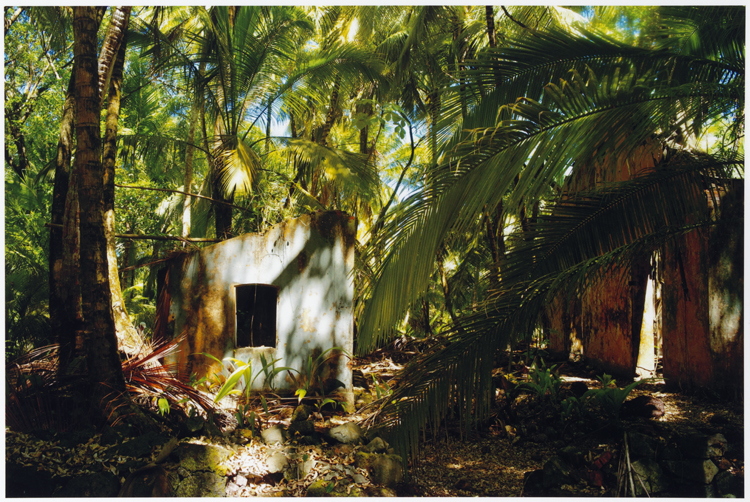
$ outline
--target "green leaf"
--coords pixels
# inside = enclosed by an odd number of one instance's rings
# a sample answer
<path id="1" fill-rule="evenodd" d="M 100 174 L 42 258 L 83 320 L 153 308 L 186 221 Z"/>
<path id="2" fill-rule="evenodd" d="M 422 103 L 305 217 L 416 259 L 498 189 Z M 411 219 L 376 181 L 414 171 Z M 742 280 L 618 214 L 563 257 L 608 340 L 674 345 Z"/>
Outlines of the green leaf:
<path id="1" fill-rule="evenodd" d="M 235 370 L 227 379 L 223 386 L 219 390 L 213 402 L 217 402 L 231 392 L 239 381 L 245 374 L 245 368 L 243 367 Z"/>
<path id="2" fill-rule="evenodd" d="M 298 396 L 298 402 L 302 402 L 301 401 L 306 395 L 308 390 L 300 388 L 295 392 L 295 395 Z"/>
<path id="3" fill-rule="evenodd" d="M 162 416 L 167 415 L 170 411 L 170 406 L 168 400 L 165 398 L 159 398 L 158 400 L 158 404 L 159 410 Z"/>

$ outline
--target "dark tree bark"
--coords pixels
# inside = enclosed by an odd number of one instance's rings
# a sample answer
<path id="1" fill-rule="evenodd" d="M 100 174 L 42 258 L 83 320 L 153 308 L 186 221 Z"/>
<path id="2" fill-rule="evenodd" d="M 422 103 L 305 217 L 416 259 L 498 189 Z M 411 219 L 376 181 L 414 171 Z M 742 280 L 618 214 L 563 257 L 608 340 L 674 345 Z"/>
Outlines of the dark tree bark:
<path id="1" fill-rule="evenodd" d="M 49 293 L 50 325 L 52 332 L 56 334 L 59 345 L 59 368 L 61 375 L 66 374 L 75 355 L 76 335 L 81 328 L 80 291 L 78 284 L 77 261 L 72 263 L 71 251 L 77 252 L 77 214 L 73 214 L 68 223 L 72 222 L 75 242 L 66 259 L 63 228 L 52 226 L 50 232 L 49 257 Z M 75 121 L 75 62 L 63 108 L 56 158 L 55 176 L 51 209 L 51 224 L 63 225 L 67 197 L 71 175 L 71 154 L 73 149 Z"/>
<path id="2" fill-rule="evenodd" d="M 101 105 L 98 90 L 97 34 L 98 30 L 97 9 L 93 7 L 75 7 L 74 12 L 74 52 L 76 60 L 76 80 L 75 93 L 77 118 L 76 129 L 77 148 L 74 169 L 79 175 L 80 237 L 80 276 L 82 303 L 84 318 L 84 344 L 86 369 L 91 388 L 91 397 L 104 414 L 108 405 L 120 402 L 125 395 L 125 384 L 120 361 L 118 356 L 108 277 L 107 256 L 107 244 L 104 221 L 103 181 L 104 171 L 101 159 L 101 136 L 99 118 Z"/>
<path id="3" fill-rule="evenodd" d="M 195 133 L 203 104 L 202 91 L 199 91 L 201 95 L 196 97 L 191 108 L 190 120 L 186 146 L 185 161 L 184 191 L 190 193 L 193 177 L 193 164 L 195 147 L 194 146 Z M 182 237 L 189 238 L 191 227 L 191 197 L 186 195 L 183 205 L 182 226 Z M 205 73 L 205 61 L 201 61 L 198 73 L 200 77 Z"/>
<path id="4" fill-rule="evenodd" d="M 494 16 L 494 10 L 493 6 L 486 6 L 486 21 L 489 46 L 494 49 L 497 45 L 495 29 Z"/>

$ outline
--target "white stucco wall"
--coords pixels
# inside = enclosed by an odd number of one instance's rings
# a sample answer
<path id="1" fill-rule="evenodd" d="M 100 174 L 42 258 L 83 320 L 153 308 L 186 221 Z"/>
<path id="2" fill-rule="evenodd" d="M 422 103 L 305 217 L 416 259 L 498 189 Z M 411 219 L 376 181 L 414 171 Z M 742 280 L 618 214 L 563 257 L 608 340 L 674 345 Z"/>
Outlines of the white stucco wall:
<path id="1" fill-rule="evenodd" d="M 305 371 L 308 359 L 332 347 L 340 347 L 351 355 L 353 351 L 353 286 L 351 275 L 354 262 L 354 219 L 340 212 L 326 212 L 307 215 L 277 225 L 264 234 L 248 234 L 228 240 L 183 257 L 171 265 L 169 284 L 171 297 L 170 318 L 174 320 L 174 336 L 187 332 L 187 341 L 182 353 L 173 360 L 187 366 L 187 372 L 202 376 L 221 369 L 208 358 L 189 354 L 205 352 L 219 358 L 233 357 L 245 361 L 252 360 L 254 374 L 261 371 L 260 354 L 265 354 L 267 362 L 277 358 L 276 367 L 286 366 Z M 235 343 L 235 286 L 245 284 L 269 284 L 278 288 L 277 320 L 277 344 L 275 348 L 236 348 Z M 340 357 L 335 374 L 329 375 L 345 384 L 346 389 L 351 389 L 351 371 L 346 357 Z M 273 382 L 276 389 L 291 388 L 285 372 L 278 375 Z M 254 381 L 253 388 L 261 389 L 264 379 L 262 375 Z"/>

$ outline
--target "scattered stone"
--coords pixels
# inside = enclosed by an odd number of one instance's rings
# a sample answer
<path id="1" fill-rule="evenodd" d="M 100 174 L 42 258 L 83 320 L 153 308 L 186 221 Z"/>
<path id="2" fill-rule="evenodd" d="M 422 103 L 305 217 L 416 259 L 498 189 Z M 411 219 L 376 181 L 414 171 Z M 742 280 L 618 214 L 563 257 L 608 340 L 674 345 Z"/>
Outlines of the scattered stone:
<path id="1" fill-rule="evenodd" d="M 129 476 L 125 483 L 118 493 L 118 497 L 168 497 L 172 495 L 172 483 L 170 483 L 169 473 L 165 470 L 163 466 L 156 466 Z"/>
<path id="2" fill-rule="evenodd" d="M 724 471 L 717 474 L 714 479 L 715 485 L 720 496 L 733 496 L 739 498 L 744 497 L 744 482 L 743 478 L 728 471 Z"/>
<path id="3" fill-rule="evenodd" d="M 636 432 L 632 432 L 628 434 L 629 451 L 632 458 L 654 458 L 655 454 L 655 442 L 653 438 Z"/>
<path id="4" fill-rule="evenodd" d="M 234 477 L 234 482 L 238 487 L 242 487 L 247 485 L 247 478 L 240 474 L 239 474 Z"/>
<path id="5" fill-rule="evenodd" d="M 680 461 L 666 460 L 662 462 L 668 471 L 680 478 L 689 482 L 707 484 L 711 483 L 714 477 L 719 471 L 718 467 L 710 460 L 694 459 Z"/>
<path id="6" fill-rule="evenodd" d="M 727 441 L 722 434 L 706 435 L 695 434 L 683 437 L 678 441 L 678 445 L 681 451 L 687 458 L 694 459 L 706 459 L 714 457 L 719 457 L 723 456 L 727 448 Z"/>
<path id="7" fill-rule="evenodd" d="M 221 497 L 225 495 L 226 489 L 227 479 L 212 472 L 197 471 L 186 477 L 180 481 L 175 491 L 175 497 L 205 497 L 210 496 Z"/>
<path id="8" fill-rule="evenodd" d="M 221 446 L 185 443 L 187 444 L 181 444 L 174 450 L 174 454 L 179 458 L 180 467 L 188 471 L 209 471 L 221 476 L 227 476 L 228 466 L 226 462 L 234 453 L 230 450 Z"/>
<path id="9" fill-rule="evenodd" d="M 299 404 L 295 409 L 291 417 L 291 423 L 293 424 L 297 422 L 306 421 L 310 416 L 312 409 L 308 406 L 303 404 Z"/>
<path id="10" fill-rule="evenodd" d="M 360 444 L 364 435 L 359 425 L 353 422 L 348 422 L 348 423 L 332 428 L 329 432 L 329 436 L 336 441 L 346 444 Z"/>
<path id="11" fill-rule="evenodd" d="M 635 474 L 637 474 L 648 492 L 649 496 L 658 493 L 668 490 L 670 484 L 668 479 L 658 463 L 654 459 L 644 458 L 633 462 L 631 466 Z M 636 478 L 635 482 L 636 496 L 644 495 L 643 487 Z"/>
<path id="12" fill-rule="evenodd" d="M 554 456 L 545 463 L 543 467 L 544 478 L 543 479 L 543 485 L 545 489 L 553 486 L 558 486 L 572 481 L 572 467 L 559 456 Z"/>
<path id="13" fill-rule="evenodd" d="M 372 480 L 376 483 L 386 486 L 393 487 L 403 480 L 403 469 L 401 463 L 401 457 L 394 455 L 385 455 L 375 454 L 369 464 L 369 470 Z"/>
<path id="14" fill-rule="evenodd" d="M 373 453 L 378 453 L 387 451 L 388 445 L 383 439 L 379 437 L 375 437 L 373 440 L 368 443 L 365 447 L 366 451 Z"/>
<path id="15" fill-rule="evenodd" d="M 206 422 L 202 417 L 196 415 L 188 418 L 181 426 L 183 436 L 187 437 L 191 437 L 196 435 L 203 429 Z"/>
<path id="16" fill-rule="evenodd" d="M 368 479 L 364 476 L 358 473 L 352 474 L 352 478 L 356 484 L 364 484 L 368 483 Z"/>
<path id="17" fill-rule="evenodd" d="M 291 423 L 288 429 L 288 433 L 293 436 L 293 435 L 298 434 L 302 436 L 307 436 L 311 435 L 315 433 L 314 421 L 305 420 L 303 421 L 298 421 Z"/>
<path id="18" fill-rule="evenodd" d="M 287 468 L 289 464 L 288 460 L 284 454 L 280 452 L 276 452 L 268 458 L 266 460 L 266 469 L 269 473 L 273 474 L 283 472 Z"/>
<path id="19" fill-rule="evenodd" d="M 228 497 L 236 497 L 240 495 L 241 487 L 230 480 L 226 485 L 225 494 Z"/>
<path id="20" fill-rule="evenodd" d="M 652 396 L 642 395 L 626 401 L 622 405 L 620 415 L 622 417 L 642 417 L 646 418 L 659 417 L 663 416 L 665 411 L 664 401 L 657 397 Z"/>
<path id="21" fill-rule="evenodd" d="M 278 444 L 282 444 L 287 440 L 286 433 L 283 428 L 279 425 L 275 425 L 261 432 L 261 436 L 264 442 L 269 445 Z"/>

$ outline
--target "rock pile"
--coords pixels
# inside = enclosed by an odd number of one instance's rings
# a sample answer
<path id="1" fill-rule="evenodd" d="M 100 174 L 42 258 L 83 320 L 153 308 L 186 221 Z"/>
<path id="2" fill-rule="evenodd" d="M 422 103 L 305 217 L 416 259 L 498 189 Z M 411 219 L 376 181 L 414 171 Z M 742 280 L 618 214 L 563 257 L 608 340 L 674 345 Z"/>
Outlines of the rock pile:
<path id="1" fill-rule="evenodd" d="M 570 496 L 578 492 L 580 485 L 600 487 L 601 495 L 617 496 L 618 484 L 622 490 L 622 483 L 627 483 L 629 495 L 634 489 L 637 496 L 652 495 L 672 497 L 744 497 L 744 479 L 740 470 L 735 468 L 735 462 L 744 456 L 742 431 L 726 432 L 731 437 L 732 443 L 722 433 L 714 432 L 707 434 L 689 434 L 666 439 L 636 432 L 627 432 L 627 451 L 624 443 L 619 452 L 607 451 L 595 458 L 591 458 L 574 446 L 568 446 L 560 450 L 544 464 L 543 469 L 525 473 L 524 496 Z M 626 450 L 630 467 L 627 467 Z"/>
<path id="2" fill-rule="evenodd" d="M 50 476 L 30 465 L 17 465 L 7 457 L 6 468 L 11 478 L 7 484 L 6 496 L 57 496 L 78 497 L 82 496 L 191 497 L 216 496 L 296 495 L 323 496 L 347 495 L 368 496 L 395 496 L 394 487 L 404 479 L 401 460 L 381 437 L 368 438 L 356 423 L 350 422 L 324 429 L 315 427 L 308 410 L 299 407 L 292 416 L 290 427 L 274 425 L 257 434 L 251 429 L 237 429 L 230 438 L 219 436 L 197 436 L 170 439 L 152 433 L 128 438 L 129 431 L 107 430 L 101 435 L 90 433 L 80 439 L 90 446 L 99 443 L 95 450 L 98 461 L 89 459 L 92 468 L 101 467 L 101 472 L 75 471 L 77 475 L 58 473 Z M 195 433 L 205 429 L 196 425 Z M 72 449 L 69 455 L 81 455 Z"/>

